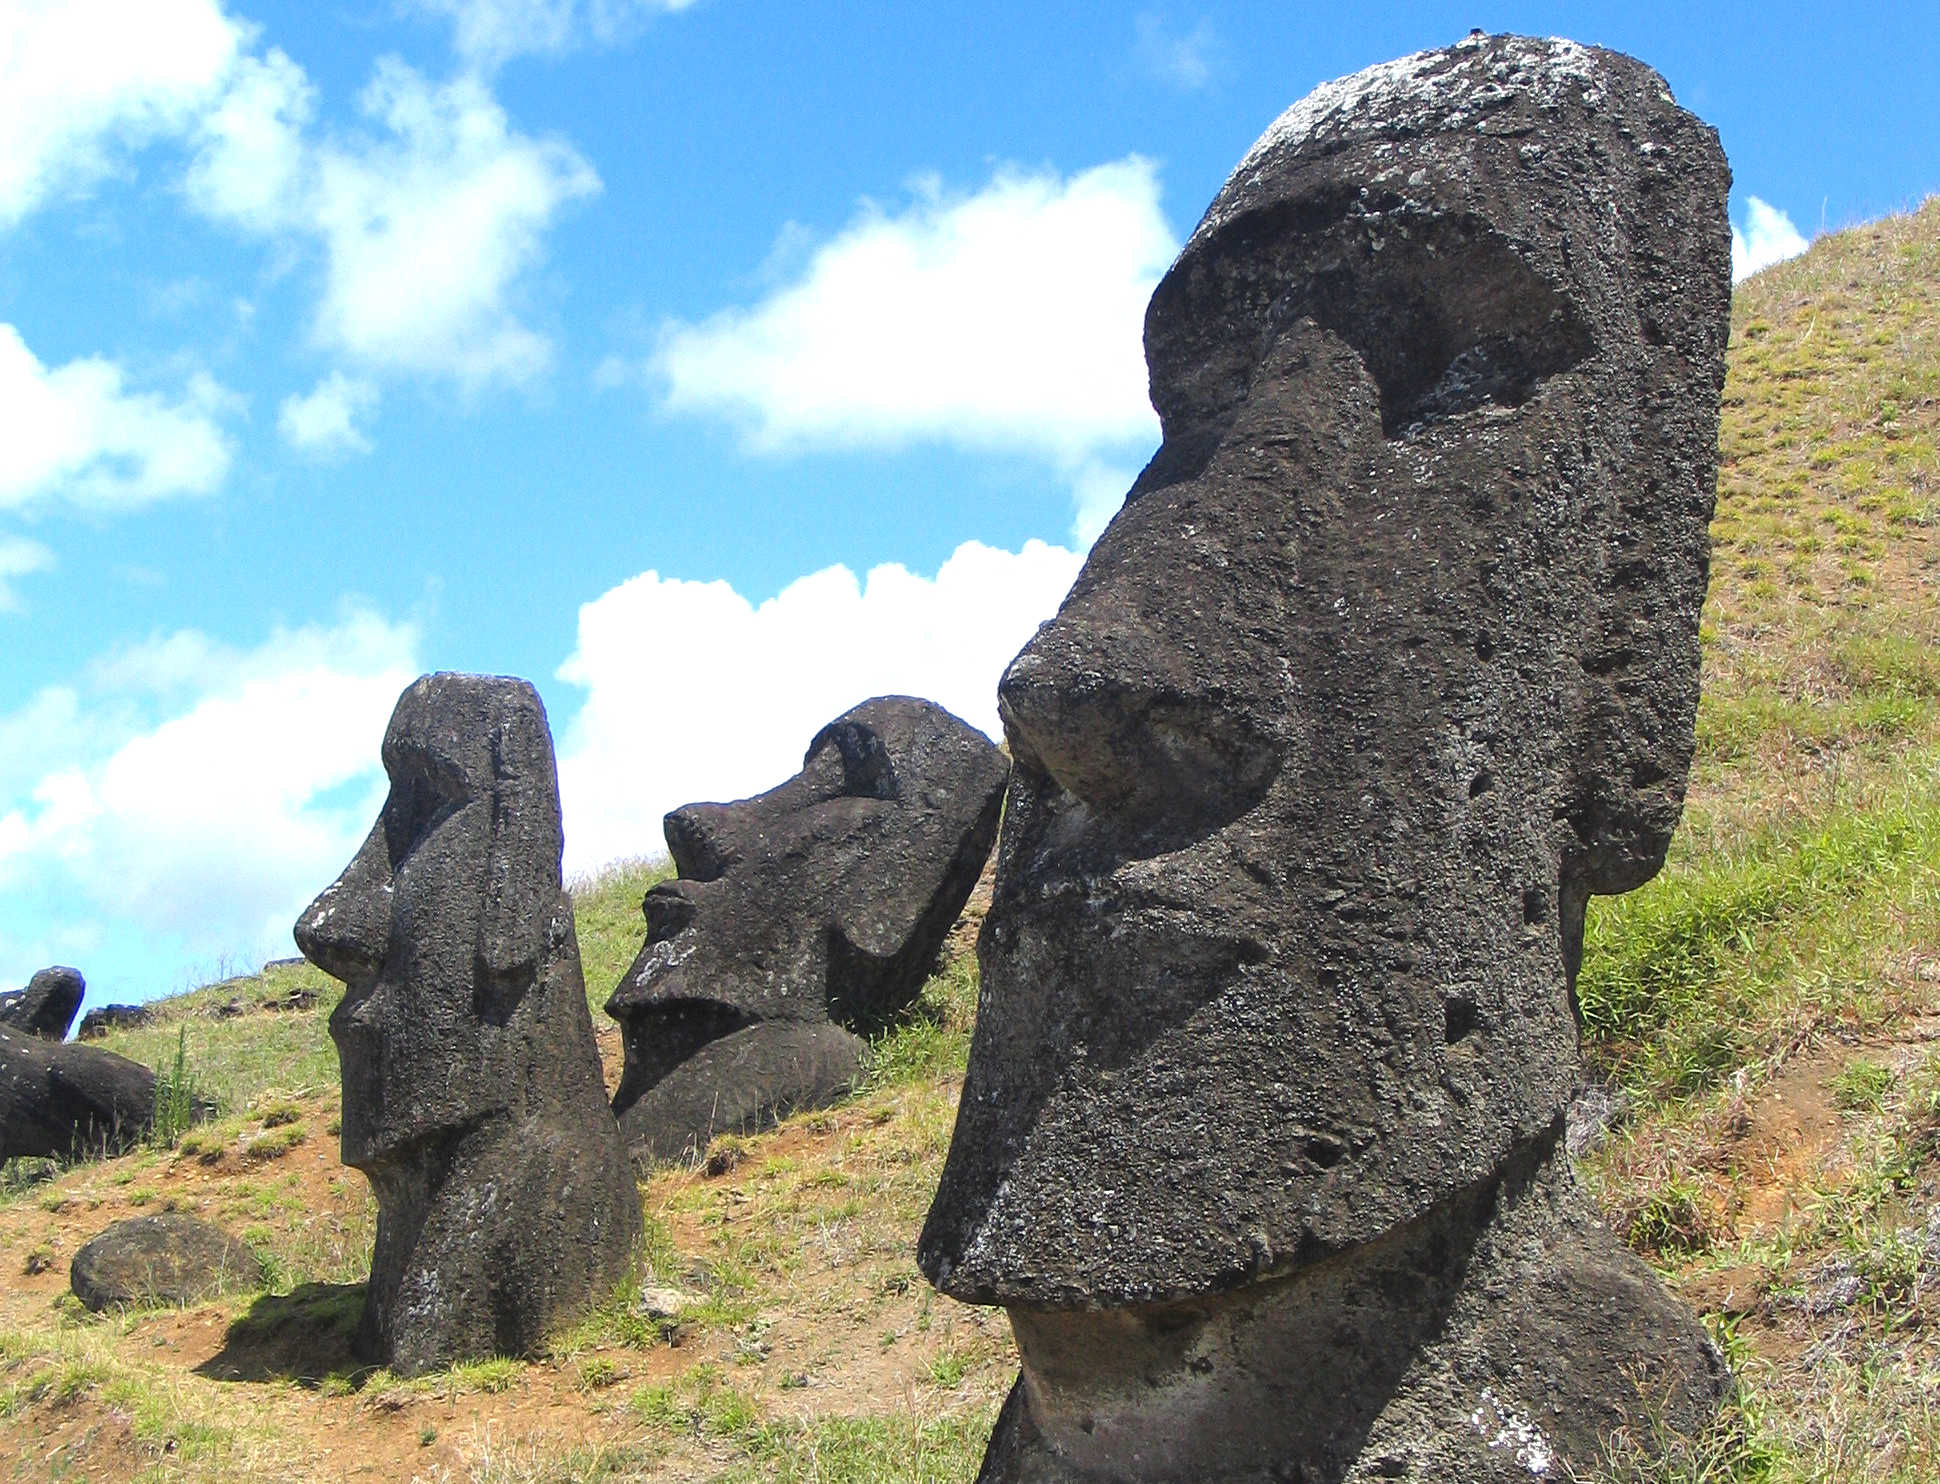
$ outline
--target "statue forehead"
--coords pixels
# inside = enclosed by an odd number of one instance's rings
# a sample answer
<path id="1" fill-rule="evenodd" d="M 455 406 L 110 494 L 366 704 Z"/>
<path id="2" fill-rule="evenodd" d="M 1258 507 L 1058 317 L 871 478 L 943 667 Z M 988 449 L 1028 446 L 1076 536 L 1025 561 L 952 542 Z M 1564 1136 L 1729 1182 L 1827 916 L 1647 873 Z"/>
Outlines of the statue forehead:
<path id="1" fill-rule="evenodd" d="M 497 677 L 442 673 L 423 677 L 405 690 L 394 710 L 382 744 L 383 762 L 392 781 L 428 781 L 446 788 L 461 787 L 468 793 L 487 791 L 509 765 L 517 767 L 524 749 L 503 747 L 500 739 L 513 730 L 525 729 L 536 739 L 546 736 L 545 716 L 535 693 L 525 681 L 509 687 Z"/>

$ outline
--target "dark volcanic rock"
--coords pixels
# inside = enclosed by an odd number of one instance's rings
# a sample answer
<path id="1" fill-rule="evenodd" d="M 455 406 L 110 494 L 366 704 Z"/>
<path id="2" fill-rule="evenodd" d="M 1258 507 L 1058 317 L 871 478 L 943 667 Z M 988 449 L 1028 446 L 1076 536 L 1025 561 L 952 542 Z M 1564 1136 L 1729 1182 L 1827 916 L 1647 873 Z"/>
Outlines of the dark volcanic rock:
<path id="1" fill-rule="evenodd" d="M 67 1042 L 51 1042 L 0 1027 L 0 1158 L 27 1156 L 65 1158 L 123 1148 L 145 1130 L 153 1117 L 155 1076 L 149 1068 L 103 1049 Z"/>
<path id="2" fill-rule="evenodd" d="M 1724 1374 L 1695 1321 L 1584 1217 L 1556 1145 L 1578 1070 L 1573 988 L 1587 897 L 1635 888 L 1658 870 L 1680 811 L 1691 756 L 1729 292 L 1728 172 L 1715 138 L 1641 63 L 1563 42 L 1480 36 L 1328 84 L 1276 121 L 1229 179 L 1151 301 L 1145 344 L 1165 442 L 1092 552 L 1065 606 L 1012 663 L 999 695 L 1015 764 L 982 956 L 980 1009 L 955 1138 L 919 1250 L 923 1268 L 947 1294 L 1010 1308 L 1025 1371 L 985 1478 L 1526 1480 L 1535 1455 L 1590 1467 L 1601 1431 L 1647 1420 L 1633 1370 L 1674 1432 L 1715 1408 Z"/>
<path id="3" fill-rule="evenodd" d="M 99 1312 L 109 1308 L 196 1304 L 216 1297 L 261 1288 L 265 1276 L 261 1263 L 247 1246 L 210 1223 L 179 1214 L 166 1214 L 119 1221 L 83 1244 L 71 1263 L 71 1290 L 89 1310 Z"/>
<path id="4" fill-rule="evenodd" d="M 733 804 L 692 804 L 667 815 L 664 832 L 679 876 L 645 895 L 648 940 L 605 1007 L 624 1029 L 626 1064 L 613 1107 L 637 1156 L 668 1160 L 704 1148 L 712 1134 L 756 1127 L 791 1109 L 832 1102 L 853 1081 L 860 1064 L 860 1037 L 909 1004 L 982 870 L 993 839 L 1009 764 L 983 735 L 928 700 L 891 696 L 865 701 L 824 727 L 811 742 L 800 774 L 765 794 Z"/>
<path id="5" fill-rule="evenodd" d="M 146 1005 L 111 1004 L 90 1010 L 82 1019 L 76 1034 L 79 1040 L 96 1039 L 114 1030 L 140 1028 L 152 1020 L 152 1013 Z"/>
<path id="6" fill-rule="evenodd" d="M 625 1276 L 642 1226 L 637 1190 L 604 1090 L 583 985 L 571 906 L 560 884 L 561 829 L 554 757 L 544 711 L 531 685 L 516 679 L 438 673 L 418 680 L 402 694 L 382 745 L 391 791 L 370 836 L 340 878 L 305 911 L 294 931 L 305 956 L 348 986 L 330 1021 L 343 1075 L 342 1160 L 368 1174 L 380 1211 L 359 1352 L 407 1376 L 493 1353 L 525 1353 Z"/>
<path id="7" fill-rule="evenodd" d="M 52 966 L 36 972 L 24 989 L 0 995 L 0 1026 L 51 1041 L 64 1040 L 82 1001 L 86 984 L 80 972 L 70 967 Z"/>

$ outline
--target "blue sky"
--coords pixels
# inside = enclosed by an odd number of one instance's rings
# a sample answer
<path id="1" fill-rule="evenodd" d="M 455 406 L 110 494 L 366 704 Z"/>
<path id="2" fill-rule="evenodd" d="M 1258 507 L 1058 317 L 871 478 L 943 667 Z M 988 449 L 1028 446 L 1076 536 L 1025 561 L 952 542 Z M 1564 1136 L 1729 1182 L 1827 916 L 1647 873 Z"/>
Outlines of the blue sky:
<path id="1" fill-rule="evenodd" d="M 560 754 L 571 871 L 660 850 L 659 814 L 681 801 L 754 792 L 788 773 L 819 723 L 873 692 L 918 691 L 993 731 L 997 673 L 1070 582 L 1084 550 L 1157 440 L 1137 344 L 1144 299 L 1227 172 L 1277 113 L 1324 80 L 1482 28 L 1566 35 L 1638 54 L 1721 133 L 1737 177 L 1732 206 L 1746 269 L 1940 190 L 1940 5 L 1819 6 L 803 4 L 734 0 L 8 0 L 0 6 L 0 783 L 0 988 L 53 961 L 81 967 L 93 1002 L 150 997 L 290 950 L 287 925 L 360 839 L 384 791 L 376 747 L 398 689 L 423 669 L 524 674 L 546 698 Z"/>

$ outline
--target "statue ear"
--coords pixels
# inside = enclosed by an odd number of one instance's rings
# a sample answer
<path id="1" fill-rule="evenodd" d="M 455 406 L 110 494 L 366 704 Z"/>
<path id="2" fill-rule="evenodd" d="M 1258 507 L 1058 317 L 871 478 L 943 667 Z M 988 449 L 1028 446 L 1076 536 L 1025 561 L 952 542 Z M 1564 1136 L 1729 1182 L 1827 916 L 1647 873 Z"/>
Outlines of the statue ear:
<path id="1" fill-rule="evenodd" d="M 502 1024 L 534 979 L 543 950 L 546 927 L 558 904 L 561 888 L 560 866 L 563 842 L 555 765 L 550 737 L 536 693 L 528 691 L 498 719 L 491 736 L 492 777 L 486 872 L 477 948 L 479 1008 L 483 1018 Z"/>

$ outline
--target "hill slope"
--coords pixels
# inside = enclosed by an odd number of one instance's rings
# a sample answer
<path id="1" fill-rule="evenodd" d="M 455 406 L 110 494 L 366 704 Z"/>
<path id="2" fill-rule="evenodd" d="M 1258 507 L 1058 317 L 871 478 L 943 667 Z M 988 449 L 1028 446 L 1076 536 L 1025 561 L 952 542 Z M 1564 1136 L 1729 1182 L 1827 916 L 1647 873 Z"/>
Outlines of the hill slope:
<path id="1" fill-rule="evenodd" d="M 1940 1355 L 1940 782 L 1940 201 L 1839 236 L 1741 286 L 1735 304 L 1698 762 L 1686 821 L 1664 876 L 1632 897 L 1595 904 L 1582 984 L 1588 1062 L 1624 1112 L 1582 1168 L 1613 1221 L 1711 1319 L 1744 1379 L 1743 1403 L 1696 1455 L 1640 1476 L 1614 1457 L 1617 1476 L 1686 1480 L 1922 1480 L 1940 1476 L 1940 1432 L 1929 1394 Z M 17 1162 L 0 1184 L 0 1451 L 16 1477 L 969 1480 L 1014 1361 L 1002 1317 L 936 1299 L 912 1266 L 914 1239 L 949 1135 L 974 997 L 974 964 L 961 957 L 932 982 L 914 1014 L 877 1044 L 868 1085 L 845 1105 L 715 1149 L 704 1168 L 664 1172 L 643 1186 L 653 1277 L 690 1295 L 678 1320 L 645 1317 L 618 1300 L 533 1363 L 495 1362 L 408 1384 L 355 1368 L 343 1340 L 365 1264 L 373 1211 L 361 1178 L 335 1161 L 336 1065 L 322 1025 L 333 987 L 310 969 L 286 968 L 167 1001 L 159 1025 L 108 1043 L 157 1064 L 181 1044 L 228 1114 L 175 1146 L 60 1170 Z M 243 1233 L 271 1263 L 271 1296 L 97 1321 L 59 1301 L 74 1246 L 119 1216 L 169 1207 L 199 1211 Z M 576 894 L 594 1006 L 635 950 L 642 870 Z"/>

